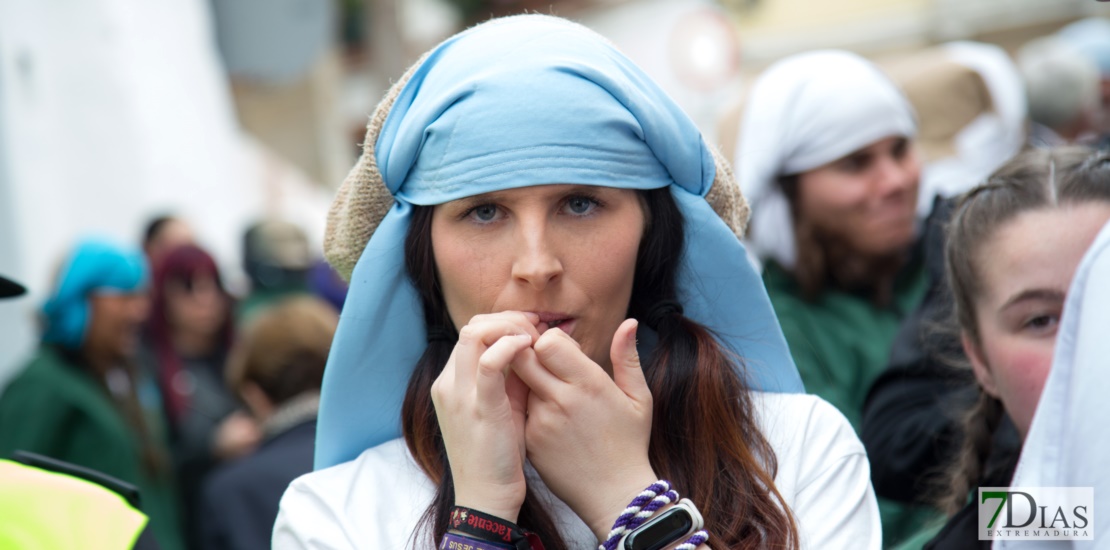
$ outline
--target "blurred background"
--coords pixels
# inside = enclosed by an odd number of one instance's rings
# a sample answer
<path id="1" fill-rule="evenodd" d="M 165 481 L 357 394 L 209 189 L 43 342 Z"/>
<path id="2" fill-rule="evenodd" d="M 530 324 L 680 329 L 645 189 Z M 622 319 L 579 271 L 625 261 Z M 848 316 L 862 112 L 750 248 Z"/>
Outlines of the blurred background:
<path id="1" fill-rule="evenodd" d="M 330 197 L 359 153 L 366 121 L 384 90 L 419 54 L 459 29 L 493 16 L 524 12 L 554 13 L 580 21 L 607 36 L 663 85 L 694 119 L 710 141 L 728 144 L 745 85 L 766 65 L 786 55 L 810 49 L 834 47 L 857 51 L 891 68 L 926 48 L 956 39 L 993 43 L 1012 55 L 1031 40 L 1090 16 L 1110 17 L 1110 4 L 1091 0 L 620 0 L 147 0 L 0 0 L 0 274 L 21 281 L 30 291 L 25 297 L 0 303 L 0 389 L 37 343 L 36 313 L 67 250 L 80 235 L 97 234 L 138 245 L 152 219 L 169 214 L 188 225 L 192 239 L 214 255 L 230 294 L 243 297 L 251 286 L 244 232 L 261 220 L 281 220 L 307 235 L 308 255 L 318 259 Z"/>

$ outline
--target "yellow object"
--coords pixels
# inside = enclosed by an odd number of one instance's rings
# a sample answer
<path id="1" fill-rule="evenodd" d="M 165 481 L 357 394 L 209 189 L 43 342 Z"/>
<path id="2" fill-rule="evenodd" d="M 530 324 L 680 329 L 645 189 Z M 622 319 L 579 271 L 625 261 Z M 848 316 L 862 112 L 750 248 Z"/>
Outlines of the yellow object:
<path id="1" fill-rule="evenodd" d="M 131 550 L 148 519 L 145 515 L 131 506 L 124 497 L 102 486 L 86 480 L 29 466 L 9 460 L 0 460 L 0 550 Z"/>

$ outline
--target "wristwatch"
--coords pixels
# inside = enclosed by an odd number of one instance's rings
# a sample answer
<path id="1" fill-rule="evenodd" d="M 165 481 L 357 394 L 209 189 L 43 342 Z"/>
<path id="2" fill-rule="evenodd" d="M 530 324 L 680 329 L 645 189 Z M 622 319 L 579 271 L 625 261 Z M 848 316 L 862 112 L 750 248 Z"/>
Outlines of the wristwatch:
<path id="1" fill-rule="evenodd" d="M 621 550 L 662 550 L 673 544 L 684 540 L 704 526 L 703 518 L 691 500 L 683 498 L 679 502 L 622 537 L 617 546 Z"/>

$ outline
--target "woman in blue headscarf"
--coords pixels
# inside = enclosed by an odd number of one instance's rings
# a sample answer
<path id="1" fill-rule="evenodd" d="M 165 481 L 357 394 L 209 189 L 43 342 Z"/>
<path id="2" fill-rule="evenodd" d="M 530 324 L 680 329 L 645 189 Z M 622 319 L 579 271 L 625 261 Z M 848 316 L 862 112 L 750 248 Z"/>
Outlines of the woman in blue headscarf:
<path id="1" fill-rule="evenodd" d="M 162 549 L 183 549 L 177 507 L 161 425 L 156 415 L 145 413 L 136 393 L 140 386 L 133 363 L 141 325 L 146 319 L 148 308 L 146 293 L 148 271 L 142 253 L 105 240 L 85 239 L 72 250 L 42 311 L 46 327 L 39 350 L 26 367 L 6 387 L 0 399 L 0 457 L 6 457 L 16 450 L 33 452 L 95 470 L 139 487 L 142 511 L 150 518 L 150 528 Z"/>
<path id="2" fill-rule="evenodd" d="M 818 398 L 805 395 L 762 285 L 739 242 L 748 212 L 725 163 L 706 145 L 692 123 L 662 91 L 605 40 L 579 25 L 544 15 L 494 20 L 453 37 L 430 52 L 392 88 L 371 119 L 362 158 L 343 184 L 330 215 L 328 258 L 352 282 L 325 374 L 319 421 L 315 472 L 295 481 L 286 492 L 274 534 L 274 548 L 508 547 L 491 539 L 515 541 L 513 547 L 610 548 L 626 530 L 660 545 L 684 542 L 697 525 L 696 512 L 678 533 L 646 532 L 621 513 L 631 500 L 662 477 L 696 506 L 715 548 L 764 547 L 878 548 L 880 528 L 865 453 L 844 417 Z"/>

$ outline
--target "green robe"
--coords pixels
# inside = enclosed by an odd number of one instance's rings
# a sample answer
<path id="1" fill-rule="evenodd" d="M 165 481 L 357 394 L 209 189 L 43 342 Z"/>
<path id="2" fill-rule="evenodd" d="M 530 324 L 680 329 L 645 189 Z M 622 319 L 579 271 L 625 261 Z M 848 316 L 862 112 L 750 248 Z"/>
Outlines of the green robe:
<path id="1" fill-rule="evenodd" d="M 868 297 L 836 290 L 826 290 L 813 302 L 804 299 L 800 288 L 791 275 L 776 263 L 770 262 L 765 266 L 763 277 L 770 298 L 807 392 L 820 396 L 841 411 L 858 432 L 865 398 L 873 382 L 888 366 L 891 346 L 903 320 L 923 299 L 927 285 L 927 274 L 919 262 L 914 262 L 900 273 L 895 285 L 894 298 L 889 307 L 877 308 Z"/>
<path id="2" fill-rule="evenodd" d="M 826 290 L 814 301 L 807 301 L 793 277 L 776 263 L 770 262 L 764 268 L 763 279 L 784 334 L 807 391 L 828 401 L 843 413 L 858 433 L 865 399 L 872 384 L 888 365 L 891 346 L 904 318 L 917 307 L 924 297 L 927 287 L 927 273 L 920 261 L 913 261 L 900 272 L 896 281 L 892 303 L 888 307 L 878 308 L 868 297 L 836 290 Z M 890 547 L 912 536 L 936 518 L 938 513 L 926 507 L 914 507 L 878 498 L 883 525 L 884 546 Z"/>
<path id="3" fill-rule="evenodd" d="M 139 439 L 104 389 L 83 368 L 72 364 L 55 348 L 44 344 L 23 371 L 12 380 L 0 396 L 0 457 L 6 457 L 16 450 L 29 451 L 93 469 L 139 487 L 142 511 L 149 516 L 152 530 L 163 550 L 183 550 L 183 545 L 170 471 L 160 476 L 151 475 L 142 465 Z"/>

